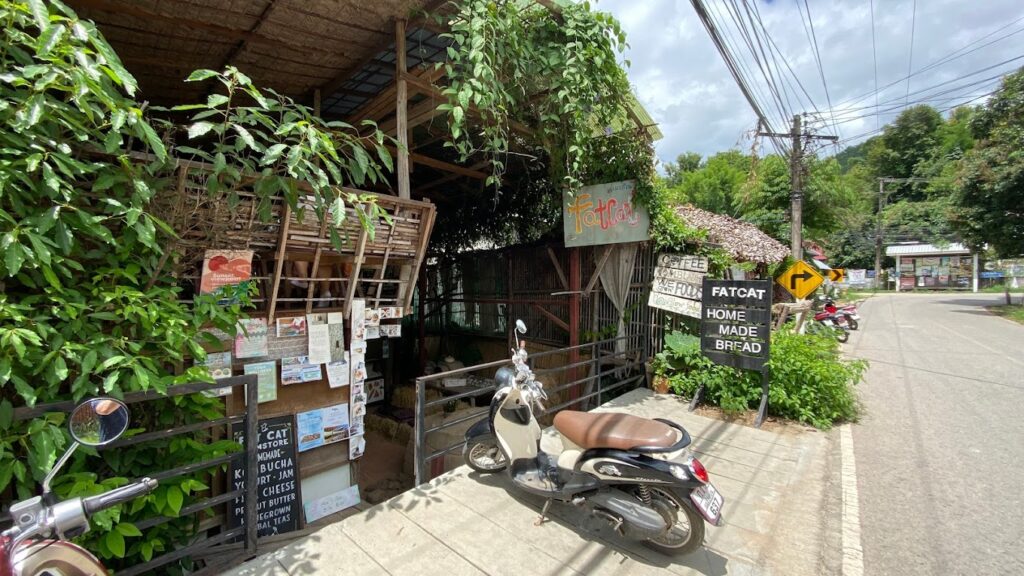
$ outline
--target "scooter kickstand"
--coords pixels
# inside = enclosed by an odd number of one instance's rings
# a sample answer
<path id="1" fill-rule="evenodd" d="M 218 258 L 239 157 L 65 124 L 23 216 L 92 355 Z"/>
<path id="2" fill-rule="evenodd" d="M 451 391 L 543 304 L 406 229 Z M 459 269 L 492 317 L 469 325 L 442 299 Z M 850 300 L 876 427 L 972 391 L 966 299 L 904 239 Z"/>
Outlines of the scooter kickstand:
<path id="1" fill-rule="evenodd" d="M 534 521 L 534 526 L 541 526 L 545 520 L 547 513 L 552 501 L 551 499 L 547 499 L 545 502 L 539 517 Z"/>

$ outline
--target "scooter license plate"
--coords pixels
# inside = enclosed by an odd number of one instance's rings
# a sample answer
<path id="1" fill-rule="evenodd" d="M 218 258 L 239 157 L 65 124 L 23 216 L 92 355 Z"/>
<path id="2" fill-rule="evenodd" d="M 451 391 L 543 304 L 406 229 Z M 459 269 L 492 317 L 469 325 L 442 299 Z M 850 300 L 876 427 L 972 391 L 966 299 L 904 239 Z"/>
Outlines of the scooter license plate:
<path id="1" fill-rule="evenodd" d="M 714 525 L 719 525 L 721 518 L 721 514 L 724 498 L 711 483 L 707 483 L 692 491 L 690 495 L 691 500 L 708 522 Z"/>

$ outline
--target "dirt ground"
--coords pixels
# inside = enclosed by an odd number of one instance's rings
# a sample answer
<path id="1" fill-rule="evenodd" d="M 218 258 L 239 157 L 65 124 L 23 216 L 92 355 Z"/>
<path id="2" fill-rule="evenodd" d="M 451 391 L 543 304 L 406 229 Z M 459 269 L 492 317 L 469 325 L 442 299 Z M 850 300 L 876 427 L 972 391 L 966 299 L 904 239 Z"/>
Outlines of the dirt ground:
<path id="1" fill-rule="evenodd" d="M 376 432 L 367 430 L 366 435 L 366 449 L 363 457 L 356 461 L 356 472 L 362 498 L 367 504 L 377 504 L 413 487 L 414 481 L 413 477 L 403 473 L 403 465 L 407 450 L 406 446 L 397 443 Z"/>

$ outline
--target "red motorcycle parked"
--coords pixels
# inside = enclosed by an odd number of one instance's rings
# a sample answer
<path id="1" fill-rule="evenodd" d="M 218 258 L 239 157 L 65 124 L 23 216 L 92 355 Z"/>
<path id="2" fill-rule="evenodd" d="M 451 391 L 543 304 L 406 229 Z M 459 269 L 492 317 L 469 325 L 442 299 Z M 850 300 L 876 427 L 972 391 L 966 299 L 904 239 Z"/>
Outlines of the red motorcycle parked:
<path id="1" fill-rule="evenodd" d="M 817 333 L 828 333 L 834 336 L 839 342 L 844 343 L 848 341 L 850 328 L 844 314 L 837 312 L 831 312 L 824 310 L 815 313 L 814 322 L 809 323 L 806 328 L 808 332 Z"/>
<path id="2" fill-rule="evenodd" d="M 860 317 L 858 309 L 855 305 L 848 305 L 838 309 L 833 299 L 829 298 L 825 300 L 824 311 L 831 314 L 836 315 L 841 324 L 845 324 L 850 330 L 857 330 L 859 326 L 859 321 Z"/>

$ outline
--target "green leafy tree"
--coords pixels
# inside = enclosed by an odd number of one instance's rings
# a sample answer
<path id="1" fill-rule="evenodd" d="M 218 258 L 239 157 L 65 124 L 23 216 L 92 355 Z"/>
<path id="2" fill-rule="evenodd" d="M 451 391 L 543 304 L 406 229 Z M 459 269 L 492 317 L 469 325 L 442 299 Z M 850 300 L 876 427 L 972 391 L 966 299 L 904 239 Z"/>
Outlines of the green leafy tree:
<path id="1" fill-rule="evenodd" d="M 212 296 L 198 296 L 192 306 L 182 302 L 177 280 L 164 265 L 175 231 L 153 214 L 151 201 L 165 189 L 171 164 L 166 145 L 133 99 L 137 84 L 96 28 L 59 2 L 0 0 L 0 136 L 0 428 L 0 490 L 22 499 L 31 496 L 67 442 L 60 413 L 18 423 L 13 420 L 14 407 L 102 394 L 116 396 L 210 378 L 206 368 L 193 367 L 176 374 L 175 366 L 206 356 L 200 344 L 210 327 L 232 334 L 253 293 L 239 290 L 237 304 L 219 306 Z M 209 179 L 210 192 L 230 202 L 233 192 L 249 176 L 264 184 L 255 186 L 261 200 L 279 192 L 294 201 L 296 178 L 315 195 L 317 208 L 362 200 L 337 192 L 337 184 L 381 177 L 380 164 L 354 147 L 373 151 L 383 140 L 373 133 L 364 142 L 345 126 L 326 125 L 310 118 L 307 111 L 285 100 L 261 95 L 235 70 L 194 74 L 227 82 L 228 99 L 216 93 L 195 114 L 187 136 L 198 141 L 215 134 L 217 144 L 193 149 L 195 155 L 211 162 L 217 176 Z M 93 529 L 82 542 L 115 569 L 138 563 L 187 541 L 196 530 L 196 517 L 176 518 L 182 507 L 197 493 L 208 490 L 213 469 L 166 480 L 150 495 L 93 517 Z M 208 459 L 238 448 L 235 443 L 174 438 L 103 452 L 81 448 L 53 487 L 60 497 L 94 494 L 149 472 Z M 154 430 L 216 419 L 224 413 L 221 400 L 192 395 L 157 402 L 133 416 L 133 423 Z M 132 522 L 156 514 L 173 518 L 142 533 Z M 234 88 L 256 101 L 255 107 L 230 104 Z"/>
<path id="2" fill-rule="evenodd" d="M 665 167 L 666 171 L 666 182 L 669 187 L 675 187 L 680 185 L 684 174 L 696 171 L 702 166 L 702 155 L 695 152 L 686 152 L 678 155 L 676 161 L 667 163 Z"/>
<path id="3" fill-rule="evenodd" d="M 908 108 L 899 115 L 895 122 L 885 126 L 883 134 L 871 147 L 868 154 L 869 161 L 873 166 L 878 177 L 907 178 L 916 176 L 915 169 L 919 163 L 927 159 L 940 142 L 939 128 L 943 125 L 943 118 L 936 109 L 926 105 L 919 105 Z M 923 185 L 905 184 L 894 187 L 893 200 L 907 199 L 916 200 L 923 198 Z"/>
<path id="4" fill-rule="evenodd" d="M 970 246 L 977 249 L 987 244 L 998 256 L 1016 256 L 1024 253 L 1024 151 L 1024 69 L 1005 77 L 999 89 L 987 103 L 977 112 L 970 125 L 973 136 L 977 139 L 977 145 L 966 154 L 959 168 L 959 188 L 953 199 L 956 206 L 954 224 Z"/>

